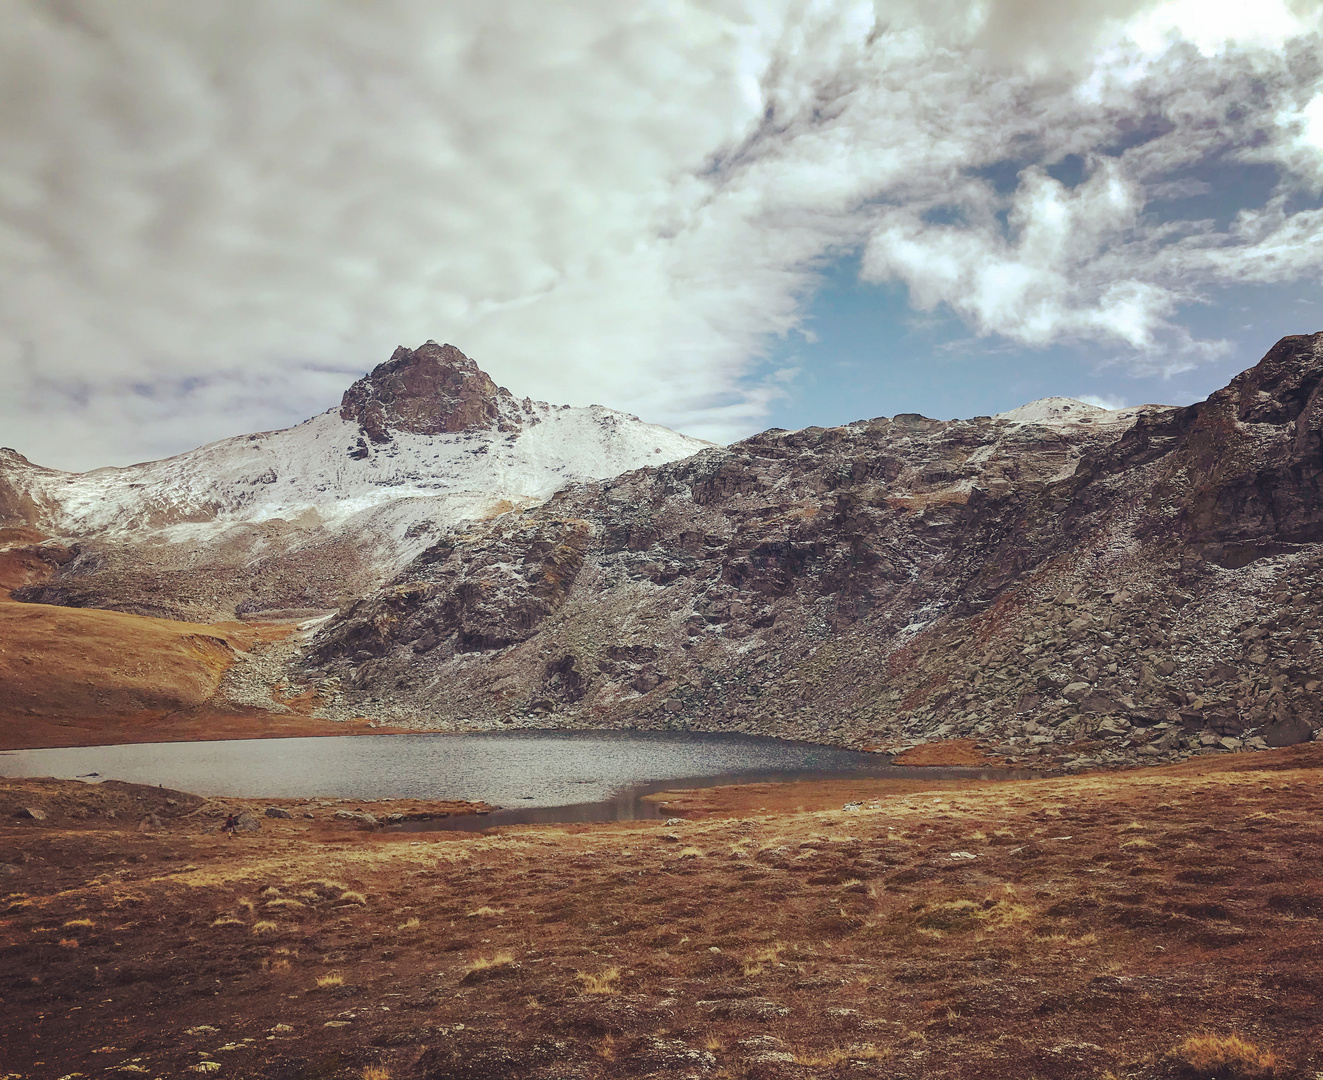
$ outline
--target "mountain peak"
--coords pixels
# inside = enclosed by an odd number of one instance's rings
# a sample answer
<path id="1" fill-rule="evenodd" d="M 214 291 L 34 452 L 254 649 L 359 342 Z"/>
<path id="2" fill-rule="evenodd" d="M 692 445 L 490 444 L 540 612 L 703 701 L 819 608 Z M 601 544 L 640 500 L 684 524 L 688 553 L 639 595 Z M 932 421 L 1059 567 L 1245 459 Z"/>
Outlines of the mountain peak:
<path id="1" fill-rule="evenodd" d="M 1077 425 L 1091 425 L 1111 427 L 1133 424 L 1140 415 L 1166 406 L 1150 404 L 1109 409 L 1075 399 L 1056 396 L 1036 400 L 996 415 L 992 418 L 1019 425 L 1035 425 L 1053 428 Z"/>
<path id="2" fill-rule="evenodd" d="M 453 345 L 429 341 L 414 350 L 399 346 L 389 360 L 352 385 L 343 396 L 339 415 L 346 420 L 357 421 L 363 433 L 375 443 L 391 442 L 392 432 L 404 431 L 422 434 L 454 433 L 469 430 L 517 430 L 514 399 L 506 389 L 500 387 L 474 362 Z"/>
<path id="3" fill-rule="evenodd" d="M 1033 401 L 1002 413 L 998 413 L 994 418 L 1014 423 L 1035 423 L 1068 421 L 1105 416 L 1109 410 L 1078 400 L 1057 396 L 1052 396 Z"/>

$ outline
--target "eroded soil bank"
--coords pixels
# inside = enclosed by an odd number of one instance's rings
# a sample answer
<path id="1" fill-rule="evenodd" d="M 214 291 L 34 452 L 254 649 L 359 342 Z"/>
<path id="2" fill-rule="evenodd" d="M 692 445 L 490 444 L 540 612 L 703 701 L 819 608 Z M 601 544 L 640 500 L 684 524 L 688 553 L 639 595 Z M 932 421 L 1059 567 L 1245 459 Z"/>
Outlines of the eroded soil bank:
<path id="1" fill-rule="evenodd" d="M 106 1075 L 471 1080 L 524 1077 L 646 1077 L 1127 1078 L 1196 1077 L 1187 1037 L 1237 1035 L 1277 1058 L 1273 1076 L 1311 1078 L 1323 1067 L 1323 851 L 1317 841 L 1323 746 L 1202 759 L 1163 769 L 1003 783 L 840 782 L 788 785 L 773 802 L 766 792 L 708 789 L 693 821 L 507 829 L 495 834 L 383 834 L 334 817 L 260 818 L 261 828 L 231 840 L 215 832 L 223 806 L 156 789 L 10 781 L 1 784 L 0 1027 L 6 1070 L 23 1080 Z M 110 819 L 98 798 L 122 801 Z"/>

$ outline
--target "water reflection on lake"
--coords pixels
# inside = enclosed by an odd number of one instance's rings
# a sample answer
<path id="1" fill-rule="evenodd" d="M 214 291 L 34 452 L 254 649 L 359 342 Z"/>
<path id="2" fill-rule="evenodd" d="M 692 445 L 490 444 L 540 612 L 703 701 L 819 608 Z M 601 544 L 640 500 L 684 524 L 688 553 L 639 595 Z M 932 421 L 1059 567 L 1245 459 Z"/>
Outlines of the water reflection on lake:
<path id="1" fill-rule="evenodd" d="M 883 777 L 1007 776 L 1005 772 L 895 768 L 886 757 L 812 744 L 750 736 L 679 732 L 523 732 L 387 735 L 142 744 L 0 752 L 0 775 L 111 779 L 164 786 L 210 796 L 303 798 L 320 796 L 353 799 L 476 799 L 504 808 L 478 819 L 452 819 L 446 827 L 470 828 L 541 821 L 628 820 L 659 816 L 659 810 L 642 796 L 668 788 L 865 775 Z M 435 827 L 443 823 L 412 823 L 412 828 Z"/>

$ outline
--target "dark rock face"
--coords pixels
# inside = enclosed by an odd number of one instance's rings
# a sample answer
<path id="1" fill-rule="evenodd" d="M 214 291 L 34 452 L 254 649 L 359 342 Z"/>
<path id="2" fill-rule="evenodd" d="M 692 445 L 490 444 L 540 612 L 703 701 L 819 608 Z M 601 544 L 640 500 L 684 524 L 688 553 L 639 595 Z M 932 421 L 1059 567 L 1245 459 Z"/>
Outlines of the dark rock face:
<path id="1" fill-rule="evenodd" d="M 1235 748 L 1270 724 L 1272 740 L 1307 738 L 1320 726 L 1323 611 L 1323 406 L 1323 334 L 1284 339 L 1255 367 L 1198 406 L 1144 411 L 1133 425 L 1012 423 L 987 418 L 946 422 L 905 415 L 835 428 L 769 432 L 665 466 L 569 489 L 545 505 L 438 546 L 323 632 L 314 646 L 315 665 L 344 685 L 346 706 L 383 715 L 485 723 L 557 723 L 752 731 L 859 744 L 973 735 L 1018 758 L 1052 755 L 1083 765 Z"/>
<path id="2" fill-rule="evenodd" d="M 1312 720 L 1301 716 L 1297 716 L 1275 721 L 1264 728 L 1263 738 L 1269 747 L 1282 747 L 1294 745 L 1307 741 L 1312 737 Z"/>
<path id="3" fill-rule="evenodd" d="M 461 654 L 499 649 L 531 638 L 546 617 L 561 607 L 581 567 L 590 532 L 587 521 L 568 519 L 526 522 L 513 515 L 496 523 L 481 546 L 451 537 L 427 550 L 409 568 L 410 579 L 353 606 L 317 643 L 313 656 L 324 661 L 346 654 L 363 661 L 385 656 L 402 643 L 413 656 L 431 655 L 432 663 Z M 356 680 L 366 682 L 374 666 Z"/>
<path id="4" fill-rule="evenodd" d="M 33 500 L 29 494 L 11 482 L 5 474 L 8 468 L 32 469 L 37 468 L 21 454 L 10 448 L 0 446 L 0 521 L 8 527 L 31 526 L 41 519 L 41 509 Z"/>
<path id="5" fill-rule="evenodd" d="M 1286 337 L 1258 364 L 1195 409 L 1184 444 L 1173 458 L 1172 479 L 1178 489 L 1182 480 L 1190 487 L 1180 513 L 1184 538 L 1208 546 L 1204 549 L 1224 565 L 1251 561 L 1256 557 L 1290 550 L 1289 545 L 1316 543 L 1323 539 L 1323 404 L 1320 400 L 1319 368 L 1323 363 L 1323 335 Z"/>
<path id="6" fill-rule="evenodd" d="M 366 438 L 376 443 L 390 442 L 392 430 L 432 435 L 478 429 L 516 430 L 516 404 L 509 392 L 499 386 L 456 347 L 430 341 L 416 350 L 398 347 L 390 359 L 351 386 L 343 396 L 340 414 L 346 420 L 357 421 Z"/>

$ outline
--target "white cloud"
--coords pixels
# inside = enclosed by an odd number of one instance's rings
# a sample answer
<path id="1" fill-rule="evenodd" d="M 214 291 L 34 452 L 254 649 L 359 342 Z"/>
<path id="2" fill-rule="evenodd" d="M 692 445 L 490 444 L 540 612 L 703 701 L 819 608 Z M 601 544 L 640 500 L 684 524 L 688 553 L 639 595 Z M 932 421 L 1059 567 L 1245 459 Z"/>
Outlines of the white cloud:
<path id="1" fill-rule="evenodd" d="M 1167 0 L 1137 13 L 1125 27 L 1125 34 L 1147 52 L 1155 54 L 1163 51 L 1174 41 L 1189 41 L 1205 56 L 1213 56 L 1230 46 L 1253 46 L 1272 49 L 1293 38 L 1317 31 L 1320 23 L 1319 5 L 1312 3 L 1292 3 L 1281 0 L 1259 0 L 1251 5 L 1239 0 Z"/>
<path id="2" fill-rule="evenodd" d="M 821 263 L 860 246 L 867 276 L 904 282 L 919 308 L 951 307 L 976 331 L 1031 345 L 1074 339 L 1111 342 L 1137 366 L 1175 371 L 1218 351 L 1175 321 L 1180 307 L 1222 281 L 1284 281 L 1319 273 L 1318 216 L 1291 199 L 1323 178 L 1316 6 L 1268 7 L 1248 24 L 1230 8 L 1121 1 L 996 0 L 985 5 L 851 0 L 669 0 L 630 6 L 595 0 L 545 7 L 509 0 L 436 4 L 418 0 L 270 0 L 213 7 L 142 0 L 15 0 L 0 28 L 0 354 L 0 439 L 47 463 L 81 467 L 175 451 L 212 437 L 294 421 L 334 402 L 346 382 L 402 344 L 433 337 L 457 343 L 518 394 L 613 405 L 715 439 L 755 430 L 786 381 L 753 375 L 769 341 L 798 329 Z M 1167 222 L 1153 201 L 1197 195 L 1217 177 L 1190 174 L 1224 161 L 1269 163 L 1282 171 L 1279 191 L 1220 230 L 1214 221 Z M 1051 172 L 1069 154 L 1085 162 L 1084 182 L 1070 187 Z M 1008 161 L 1021 171 L 1011 191 L 993 184 L 988 170 Z"/>
<path id="3" fill-rule="evenodd" d="M 1323 189 L 1323 91 L 1302 103 L 1298 100 L 1287 100 L 1274 119 L 1278 132 L 1278 139 L 1274 141 L 1274 149 L 1278 157 L 1287 163 L 1290 170 L 1307 184 L 1312 184 L 1317 189 Z"/>
<path id="4" fill-rule="evenodd" d="M 1101 408 L 1115 411 L 1126 407 L 1127 403 L 1124 398 L 1114 395 L 1104 395 L 1084 394 L 1077 396 L 1076 400 Z"/>
<path id="5" fill-rule="evenodd" d="M 983 333 L 997 333 L 1033 345 L 1044 345 L 1066 334 L 1114 337 L 1141 351 L 1153 346 L 1157 327 L 1172 302 L 1155 287 L 1136 280 L 1117 280 L 1109 272 L 1095 273 L 1100 250 L 1135 228 L 1143 201 L 1139 186 L 1124 176 L 1116 161 L 1099 160 L 1091 177 L 1070 190 L 1039 168 L 1026 168 L 1009 203 L 1004 228 L 995 213 L 996 201 L 979 198 L 978 219 L 963 227 L 925 225 L 922 202 L 883 214 L 870 237 L 864 264 L 865 275 L 875 280 L 904 279 L 916 304 L 925 311 L 945 302 Z"/>

